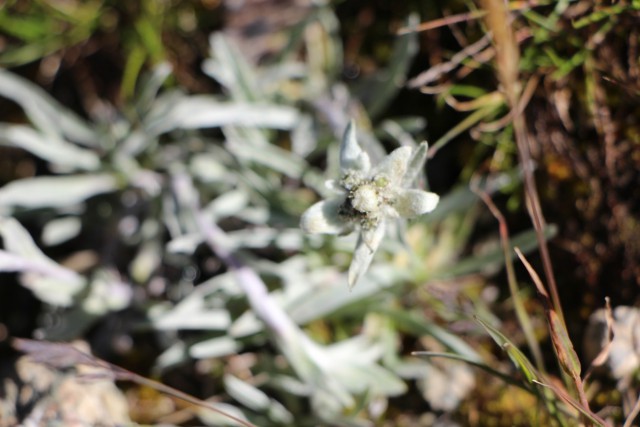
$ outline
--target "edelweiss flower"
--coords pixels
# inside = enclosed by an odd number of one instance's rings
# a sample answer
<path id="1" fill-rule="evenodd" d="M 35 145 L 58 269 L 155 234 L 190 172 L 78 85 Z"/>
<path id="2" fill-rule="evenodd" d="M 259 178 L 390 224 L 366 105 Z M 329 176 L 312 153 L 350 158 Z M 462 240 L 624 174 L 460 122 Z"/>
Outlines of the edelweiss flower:
<path id="1" fill-rule="evenodd" d="M 319 202 L 310 207 L 301 217 L 301 227 L 306 233 L 347 234 L 357 229 L 360 233 L 348 275 L 349 286 L 352 287 L 366 271 L 385 233 L 385 220 L 391 218 L 411 218 L 432 211 L 436 206 L 440 197 L 433 193 L 415 189 L 408 189 L 421 169 L 426 157 L 426 142 L 415 151 L 410 147 L 401 147 L 393 151 L 378 165 L 372 168 L 369 157 L 360 147 L 356 138 L 355 126 L 352 121 L 346 129 L 340 149 L 340 179 L 326 182 L 329 189 L 336 190 L 336 196 Z"/>

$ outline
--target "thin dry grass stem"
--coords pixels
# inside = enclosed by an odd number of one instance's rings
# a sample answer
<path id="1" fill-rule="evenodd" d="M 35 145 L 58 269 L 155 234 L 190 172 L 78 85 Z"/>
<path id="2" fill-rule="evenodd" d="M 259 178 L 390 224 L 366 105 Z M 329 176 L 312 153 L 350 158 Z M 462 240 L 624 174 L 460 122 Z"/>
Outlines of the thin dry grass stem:
<path id="1" fill-rule="evenodd" d="M 600 416 L 592 412 L 587 408 L 585 408 L 568 394 L 565 390 L 551 383 L 544 383 L 537 380 L 533 380 L 534 383 L 542 387 L 547 388 L 553 391 L 553 393 L 568 405 L 573 408 L 586 417 L 587 417 L 590 422 L 586 422 L 585 425 L 591 425 L 591 421 L 599 426 L 609 427 L 610 425 Z"/>
<path id="2" fill-rule="evenodd" d="M 44 364 L 55 369 L 67 369 L 83 365 L 101 369 L 104 372 L 80 376 L 86 380 L 90 379 L 107 378 L 123 381 L 128 381 L 151 388 L 196 406 L 205 408 L 221 415 L 235 422 L 239 425 L 247 427 L 258 427 L 251 423 L 238 418 L 214 406 L 209 402 L 194 397 L 169 386 L 134 373 L 123 368 L 81 351 L 69 344 L 17 338 L 13 340 L 12 344 L 15 349 L 28 355 L 33 362 Z"/>
<path id="3" fill-rule="evenodd" d="M 247 421 L 240 419 L 217 408 L 209 402 L 199 399 L 173 388 L 161 383 L 136 374 L 118 367 L 118 369 L 122 371 L 117 378 L 120 380 L 128 380 L 136 383 L 140 385 L 152 388 L 166 394 L 171 395 L 188 403 L 208 409 L 221 415 L 237 423 L 242 426 L 249 427 L 257 427 L 256 425 Z"/>
<path id="4" fill-rule="evenodd" d="M 503 117 L 495 121 L 487 123 L 480 123 L 476 128 L 482 132 L 495 132 L 505 127 L 513 120 L 514 116 L 522 114 L 533 96 L 540 80 L 539 76 L 533 75 L 528 81 L 518 103 L 517 111 L 511 110 Z"/>
<path id="5" fill-rule="evenodd" d="M 422 93 L 428 95 L 437 95 L 449 91 L 453 83 L 449 82 L 446 82 L 441 84 L 435 85 L 427 85 L 421 86 L 418 90 Z M 456 71 L 455 75 L 455 79 L 459 80 L 463 79 L 474 71 L 477 68 L 466 65 Z M 481 62 L 487 62 L 493 55 L 492 53 L 493 49 L 484 49 L 486 50 L 480 53 L 484 56 L 487 56 L 486 60 L 478 61 Z M 491 55 L 483 55 L 490 50 Z"/>
<path id="6" fill-rule="evenodd" d="M 579 359 L 574 349 L 565 325 L 560 319 L 553 307 L 547 291 L 542 281 L 537 273 L 517 246 L 515 251 L 528 272 L 536 287 L 541 298 L 545 310 L 551 338 L 558 362 L 561 368 L 571 379 L 578 394 L 583 415 L 596 415 L 591 412 L 588 399 L 585 392 L 584 385 L 581 376 L 581 367 Z"/>
<path id="7" fill-rule="evenodd" d="M 537 369 L 543 373 L 545 372 L 544 361 L 540 347 L 536 339 L 534 329 L 519 292 L 513 261 L 512 252 L 512 247 L 509 235 L 508 225 L 504 217 L 487 193 L 481 190 L 478 185 L 475 185 L 475 180 L 472 180 L 471 190 L 479 196 L 499 223 L 499 230 L 502 248 L 504 253 L 508 284 L 514 305 L 514 308 L 529 348 L 534 358 Z"/>
<path id="8" fill-rule="evenodd" d="M 434 86 L 423 86 L 419 89 L 421 93 L 429 95 L 435 95 L 448 91 L 451 86 L 451 83 L 443 83 L 445 84 L 441 84 Z"/>
<path id="9" fill-rule="evenodd" d="M 494 104 L 498 102 L 503 102 L 504 96 L 501 92 L 495 91 L 484 95 L 483 95 L 470 101 L 458 101 L 454 96 L 448 95 L 444 96 L 445 103 L 458 112 L 463 112 L 474 111 L 489 104 Z"/>
<path id="10" fill-rule="evenodd" d="M 527 200 L 527 207 L 535 229 L 539 246 L 545 274 L 549 287 L 554 308 L 563 324 L 565 323 L 552 264 L 549 252 L 547 241 L 544 235 L 544 231 L 546 224 L 541 208 L 536 184 L 533 175 L 533 163 L 530 152 L 530 148 L 524 119 L 521 114 L 514 115 L 514 126 L 520 161 L 523 167 L 525 188 L 525 196 Z"/>
<path id="11" fill-rule="evenodd" d="M 397 31 L 397 35 L 403 35 L 415 32 L 422 32 L 454 24 L 468 21 L 478 19 L 486 14 L 482 11 L 475 11 L 460 14 L 452 15 L 423 23 L 414 27 L 402 27 Z"/>
<path id="12" fill-rule="evenodd" d="M 433 66 L 407 82 L 407 87 L 412 88 L 417 88 L 428 85 L 430 83 L 437 80 L 440 77 L 450 72 L 460 65 L 465 60 L 469 57 L 473 56 L 489 46 L 491 42 L 489 35 L 485 35 L 477 41 L 467 46 L 459 52 L 458 52 L 448 61 Z"/>
<path id="13" fill-rule="evenodd" d="M 496 59 L 499 78 L 505 92 L 509 96 L 517 97 L 518 89 L 518 81 L 519 51 L 511 24 L 511 17 L 504 1 L 500 0 L 482 0 L 482 4 L 487 12 L 485 17 L 488 28 L 490 30 L 496 51 Z"/>
<path id="14" fill-rule="evenodd" d="M 451 72 L 457 67 L 461 67 L 455 72 L 455 78 L 459 80 L 463 79 L 477 69 L 483 64 L 491 60 L 496 54 L 494 47 L 490 45 L 491 39 L 488 34 L 473 43 L 468 45 L 460 51 L 455 54 L 449 61 L 437 64 L 408 81 L 407 86 L 411 88 L 419 88 L 420 91 L 427 94 L 440 93 L 441 91 L 432 92 L 433 88 L 427 85 L 437 80 L 442 76 Z M 522 29 L 516 33 L 516 39 L 518 44 L 532 36 L 530 29 Z M 432 87 L 435 88 L 442 87 L 443 85 Z"/>
<path id="15" fill-rule="evenodd" d="M 82 351 L 70 344 L 16 338 L 12 341 L 12 345 L 15 349 L 28 355 L 32 362 L 45 365 L 54 369 L 66 369 L 73 368 L 79 365 L 91 366 L 98 368 L 109 368 L 109 364 L 106 362 Z"/>
<path id="16" fill-rule="evenodd" d="M 422 32 L 447 26 L 458 23 L 479 19 L 486 15 L 486 11 L 473 11 L 449 16 L 426 22 L 414 27 L 402 27 L 397 31 L 397 35 L 403 35 L 414 32 Z M 524 1 L 513 1 L 509 3 L 509 9 L 512 11 L 528 10 L 535 6 L 539 6 L 538 2 Z"/>
<path id="17" fill-rule="evenodd" d="M 533 223 L 543 263 L 544 272 L 548 283 L 552 302 L 560 322 L 564 325 L 564 318 L 547 243 L 544 234 L 546 223 L 543 215 L 533 174 L 533 165 L 525 120 L 522 114 L 518 113 L 520 95 L 518 66 L 519 62 L 519 49 L 511 25 L 509 12 L 503 0 L 483 0 L 481 3 L 488 12 L 486 16 L 487 26 L 492 33 L 497 55 L 496 59 L 498 75 L 510 107 L 513 111 L 513 123 L 518 151 L 519 159 L 523 169 L 526 202 L 528 211 Z"/>
<path id="18" fill-rule="evenodd" d="M 543 298 L 543 302 L 546 304 L 548 309 L 552 309 L 552 307 L 548 304 L 549 300 L 549 295 L 540 277 L 537 273 L 533 268 L 519 248 L 515 247 L 514 249 L 520 260 L 522 262 L 534 283 L 538 292 L 540 293 Z"/>

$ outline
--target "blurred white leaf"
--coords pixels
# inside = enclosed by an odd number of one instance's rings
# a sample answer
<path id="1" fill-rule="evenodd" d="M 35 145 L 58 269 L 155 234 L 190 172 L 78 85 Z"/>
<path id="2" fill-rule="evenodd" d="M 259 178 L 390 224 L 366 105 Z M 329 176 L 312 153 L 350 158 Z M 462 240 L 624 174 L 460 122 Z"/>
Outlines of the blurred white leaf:
<path id="1" fill-rule="evenodd" d="M 6 251 L 0 251 L 0 271 L 14 271 L 22 273 L 21 279 L 23 286 L 30 288 L 40 300 L 53 305 L 68 306 L 72 304 L 74 296 L 85 286 L 86 282 L 84 278 L 75 272 L 58 264 L 44 254 L 37 246 L 25 228 L 16 220 L 12 218 L 0 218 L 0 234 Z"/>
<path id="2" fill-rule="evenodd" d="M 130 274 L 134 281 L 138 283 L 146 283 L 162 262 L 162 251 L 164 250 L 161 244 L 153 239 L 142 244 L 129 267 Z"/>
<path id="3" fill-rule="evenodd" d="M 230 315 L 226 309 L 222 308 L 215 308 L 207 305 L 205 299 L 206 292 L 197 287 L 191 294 L 170 310 L 162 314 L 152 317 L 151 322 L 154 328 L 162 330 L 183 330 L 187 329 L 208 330 L 224 330 L 228 328 L 231 323 Z"/>
<path id="4" fill-rule="evenodd" d="M 258 320 L 255 314 L 251 311 L 246 311 L 239 317 L 233 322 L 228 331 L 228 334 L 233 337 L 244 337 L 264 330 L 264 324 Z"/>
<path id="5" fill-rule="evenodd" d="M 131 158 L 136 156 L 145 150 L 149 149 L 149 151 L 157 146 L 157 138 L 143 130 L 135 130 L 127 129 L 128 135 L 122 137 L 122 139 L 119 143 L 117 155 L 121 159 L 131 161 Z"/>
<path id="6" fill-rule="evenodd" d="M 161 353 L 155 360 L 154 371 L 159 373 L 170 367 L 181 364 L 187 361 L 189 357 L 184 341 L 177 341 Z"/>
<path id="7" fill-rule="evenodd" d="M 107 174 L 59 176 L 27 178 L 11 182 L 0 189 L 0 207 L 49 208 L 67 207 L 84 201 L 97 194 L 113 191 L 117 188 L 117 181 L 115 176 Z"/>
<path id="8" fill-rule="evenodd" d="M 337 363 L 332 373 L 350 392 L 356 394 L 367 393 L 391 397 L 401 395 L 407 391 L 407 386 L 405 382 L 395 374 L 389 370 L 375 363 L 360 363 L 356 358 L 352 357 L 351 363 L 343 365 Z"/>
<path id="9" fill-rule="evenodd" d="M 182 235 L 173 239 L 167 244 L 166 248 L 169 253 L 193 254 L 197 248 L 203 240 L 203 238 L 200 234 L 196 233 Z"/>
<path id="10" fill-rule="evenodd" d="M 253 70 L 243 56 L 239 49 L 235 46 L 221 33 L 213 33 L 210 37 L 209 41 L 211 46 L 211 58 L 205 61 L 203 65 L 203 71 L 224 86 L 229 92 L 231 99 L 242 101 L 254 101 L 264 98 L 257 79 Z"/>
<path id="11" fill-rule="evenodd" d="M 264 248 L 272 245 L 278 248 L 286 250 L 297 250 L 302 248 L 305 240 L 301 230 L 297 229 L 286 229 L 278 230 L 264 227 L 256 228 L 250 229 L 244 229 L 227 233 L 228 241 L 224 243 L 231 249 L 250 248 Z M 191 233 L 182 235 L 170 241 L 167 247 L 168 251 L 174 253 L 193 253 L 197 247 L 203 240 L 202 234 L 197 233 Z"/>
<path id="12" fill-rule="evenodd" d="M 389 396 L 394 396 L 406 392 L 406 384 L 397 375 L 376 363 L 382 356 L 384 349 L 382 343 L 375 341 L 364 335 L 359 335 L 326 347 L 323 362 L 325 369 L 347 389 L 352 393 L 357 394 L 367 392 Z"/>
<path id="13" fill-rule="evenodd" d="M 268 414 L 270 419 L 277 423 L 284 424 L 291 424 L 294 420 L 294 416 L 284 405 L 277 401 L 271 398 L 270 404 L 268 410 Z"/>
<path id="14" fill-rule="evenodd" d="M 220 161 L 219 157 L 211 153 L 203 153 L 193 156 L 191 159 L 190 169 L 195 179 L 199 180 L 206 183 L 223 182 L 229 178 L 229 172 L 225 166 Z"/>
<path id="15" fill-rule="evenodd" d="M 475 378 L 472 369 L 469 365 L 456 361 L 443 360 L 438 365 L 432 364 L 426 364 L 425 368 L 427 371 L 423 377 L 416 382 L 424 397 L 434 409 L 449 412 L 455 410 L 461 402 L 475 386 Z"/>
<path id="16" fill-rule="evenodd" d="M 606 318 L 604 309 L 596 310 L 590 317 L 583 344 L 587 360 L 593 360 L 605 345 L 610 345 L 606 364 L 612 376 L 617 380 L 628 381 L 637 373 L 640 366 L 640 311 L 637 307 L 619 306 L 613 310 L 613 340 L 608 342 Z"/>
<path id="17" fill-rule="evenodd" d="M 82 306 L 86 312 L 98 316 L 100 316 L 110 311 L 117 311 L 126 308 L 130 303 L 133 293 L 130 285 L 123 282 L 115 272 L 103 270 L 96 273 L 90 285 L 89 295 L 82 301 Z"/>
<path id="18" fill-rule="evenodd" d="M 262 225 L 268 222 L 271 215 L 268 206 L 257 206 L 254 204 L 248 206 L 244 209 L 237 213 L 237 217 L 242 220 L 255 225 Z"/>
<path id="19" fill-rule="evenodd" d="M 351 290 L 343 286 L 344 276 L 340 275 L 335 269 L 329 269 L 312 273 L 307 273 L 299 283 L 305 286 L 306 291 L 304 295 L 298 296 L 295 300 L 287 301 L 287 306 L 291 316 L 299 323 L 304 324 L 313 320 L 327 316 L 336 311 L 351 304 L 358 302 L 385 291 L 389 287 L 405 279 L 410 272 L 388 264 L 380 264 L 372 267 L 368 274 L 364 276 L 359 285 Z"/>
<path id="20" fill-rule="evenodd" d="M 182 97 L 174 101 L 168 106 L 164 105 L 160 107 L 156 106 L 149 115 L 147 131 L 154 135 L 158 135 L 176 129 L 188 129 L 211 128 L 226 126 L 236 126 L 259 127 L 288 130 L 293 128 L 299 120 L 299 114 L 297 109 L 290 107 L 267 103 L 255 104 L 222 102 L 211 96 L 205 95 Z"/>
<path id="21" fill-rule="evenodd" d="M 230 242 L 234 248 L 264 248 L 273 245 L 281 249 L 292 250 L 301 249 L 304 242 L 303 232 L 298 229 L 283 229 L 279 230 L 271 228 L 262 227 L 252 229 L 235 231 L 227 233 Z"/>
<path id="22" fill-rule="evenodd" d="M 53 164 L 58 169 L 75 170 L 96 170 L 100 165 L 100 160 L 98 155 L 92 151 L 78 147 L 77 145 L 65 141 L 57 135 L 52 134 L 48 135 L 43 134 L 30 127 L 21 125 L 9 125 L 0 123 L 0 144 L 20 148 L 25 150 Z"/>
<path id="23" fill-rule="evenodd" d="M 293 153 L 301 157 L 305 157 L 317 148 L 317 137 L 314 132 L 312 118 L 306 115 L 301 117 L 297 125 L 293 130 L 291 136 Z"/>
<path id="24" fill-rule="evenodd" d="M 238 213 L 242 209 L 246 207 L 249 202 L 249 198 L 246 191 L 238 190 L 234 190 L 222 194 L 209 203 L 204 209 L 204 213 L 208 216 L 208 219 L 214 222 L 218 222 L 220 219 L 232 216 Z"/>
<path id="25" fill-rule="evenodd" d="M 157 319 L 152 320 L 153 327 L 160 330 L 223 330 L 227 328 L 230 323 L 229 313 L 225 310 L 221 309 L 196 309 L 193 307 L 179 306 L 177 308 L 162 316 Z"/>
<path id="26" fill-rule="evenodd" d="M 22 107 L 33 123 L 45 134 L 63 136 L 67 139 L 91 147 L 99 146 L 100 137 L 77 115 L 64 107 L 52 98 L 40 87 L 8 71 L 0 69 L 0 96 L 10 99 Z"/>
<path id="27" fill-rule="evenodd" d="M 198 407 L 193 410 L 197 411 L 198 417 L 202 422 L 209 426 L 216 427 L 232 426 L 237 427 L 239 423 L 225 416 L 221 413 L 215 412 L 204 407 Z M 229 414 L 235 417 L 246 421 L 247 419 L 241 410 L 234 406 L 226 403 L 209 401 L 209 404 L 214 406 L 225 414 Z"/>
<path id="28" fill-rule="evenodd" d="M 225 389 L 229 394 L 233 398 L 243 405 L 257 412 L 267 412 L 272 420 L 279 423 L 291 423 L 293 420 L 293 415 L 278 402 L 256 387 L 232 375 L 226 374 L 224 378 Z"/>
<path id="29" fill-rule="evenodd" d="M 386 227 L 383 221 L 373 229 L 363 230 L 359 233 L 351 264 L 348 271 L 348 280 L 349 288 L 352 289 L 362 276 L 366 273 L 381 242 L 385 234 Z"/>
<path id="30" fill-rule="evenodd" d="M 136 105 L 138 110 L 144 113 L 150 109 L 153 104 L 160 89 L 172 71 L 172 65 L 166 62 L 164 62 L 155 66 L 153 70 L 141 84 L 135 100 Z"/>
<path id="31" fill-rule="evenodd" d="M 310 386 L 301 381 L 296 377 L 291 375 L 276 374 L 272 375 L 269 383 L 278 389 L 284 390 L 293 395 L 299 396 L 306 397 L 310 396 L 312 391 Z"/>
<path id="32" fill-rule="evenodd" d="M 216 358 L 222 357 L 237 353 L 239 349 L 239 346 L 237 342 L 227 336 L 219 337 L 201 341 L 191 346 L 189 350 L 189 355 L 195 359 Z"/>
<path id="33" fill-rule="evenodd" d="M 227 137 L 227 146 L 230 152 L 232 153 L 245 164 L 250 162 L 267 167 L 292 178 L 299 178 L 307 167 L 306 162 L 298 156 L 277 146 L 269 144 L 264 144 L 260 145 L 254 149 L 247 147 L 248 143 L 247 139 L 237 138 L 230 138 L 228 134 L 228 129 L 224 129 Z"/>
<path id="34" fill-rule="evenodd" d="M 256 411 L 264 411 L 268 406 L 271 400 L 264 392 L 232 375 L 226 374 L 223 379 L 226 391 L 228 392 L 230 396 L 245 406 Z"/>
<path id="35" fill-rule="evenodd" d="M 427 158 L 428 150 L 428 144 L 424 142 L 419 144 L 416 150 L 413 152 L 412 157 L 409 163 L 408 169 L 404 177 L 403 176 L 402 186 L 407 188 L 411 187 L 415 184 L 416 180 L 420 175 L 424 173 L 424 170 Z"/>
<path id="36" fill-rule="evenodd" d="M 58 245 L 65 242 L 77 236 L 80 232 L 82 227 L 82 223 L 79 217 L 71 216 L 67 217 L 57 218 L 46 223 L 43 229 L 41 238 L 45 246 L 50 246 Z"/>

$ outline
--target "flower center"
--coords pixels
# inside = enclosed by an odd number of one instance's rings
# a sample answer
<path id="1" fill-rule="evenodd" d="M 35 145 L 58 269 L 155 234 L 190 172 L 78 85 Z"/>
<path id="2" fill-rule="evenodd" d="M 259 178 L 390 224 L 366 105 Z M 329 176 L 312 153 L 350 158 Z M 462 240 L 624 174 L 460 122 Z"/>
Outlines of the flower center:
<path id="1" fill-rule="evenodd" d="M 351 193 L 351 205 L 356 210 L 365 213 L 373 212 L 379 210 L 380 202 L 380 198 L 377 190 L 372 184 L 365 184 L 360 186 Z"/>

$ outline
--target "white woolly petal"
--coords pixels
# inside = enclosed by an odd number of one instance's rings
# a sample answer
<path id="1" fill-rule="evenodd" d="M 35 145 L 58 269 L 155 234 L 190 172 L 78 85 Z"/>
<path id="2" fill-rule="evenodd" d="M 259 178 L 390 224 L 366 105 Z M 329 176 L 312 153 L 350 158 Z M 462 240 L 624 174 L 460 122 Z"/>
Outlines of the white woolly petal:
<path id="1" fill-rule="evenodd" d="M 402 183 L 402 187 L 412 187 L 420 173 L 424 172 L 424 166 L 427 158 L 428 152 L 429 147 L 427 142 L 422 142 L 416 149 L 412 154 L 410 161 Z"/>
<path id="2" fill-rule="evenodd" d="M 357 141 L 355 124 L 352 120 L 346 128 L 340 148 L 340 163 L 341 173 L 344 174 L 348 171 L 358 171 L 367 172 L 370 168 L 370 159 L 367 153 L 363 151 Z"/>
<path id="3" fill-rule="evenodd" d="M 386 218 L 392 219 L 396 219 L 400 217 L 402 217 L 401 216 L 394 206 L 390 205 L 383 205 L 381 208 L 383 216 Z"/>
<path id="4" fill-rule="evenodd" d="M 344 194 L 345 192 L 344 188 L 341 186 L 339 181 L 337 180 L 332 179 L 330 180 L 326 180 L 325 183 L 325 187 L 330 190 L 334 191 L 336 193 Z"/>
<path id="5" fill-rule="evenodd" d="M 348 284 L 351 289 L 365 273 L 367 271 L 375 253 L 380 244 L 385 233 L 385 225 L 382 221 L 377 227 L 368 230 L 364 230 L 360 233 L 351 264 L 348 273 Z"/>
<path id="6" fill-rule="evenodd" d="M 341 234 L 350 230 L 350 225 L 344 222 L 338 215 L 338 209 L 345 199 L 342 197 L 338 197 L 319 202 L 313 205 L 304 212 L 301 218 L 300 223 L 301 229 L 307 233 L 314 234 Z"/>
<path id="7" fill-rule="evenodd" d="M 393 206 L 400 216 L 410 218 L 418 216 L 432 211 L 438 205 L 439 197 L 437 194 L 415 189 L 408 189 L 400 192 L 395 201 Z"/>
<path id="8" fill-rule="evenodd" d="M 407 170 L 408 164 L 412 154 L 412 147 L 405 146 L 396 149 L 386 157 L 385 157 L 381 163 L 374 168 L 371 175 L 374 179 L 383 177 L 386 178 L 391 186 L 399 186 Z"/>

